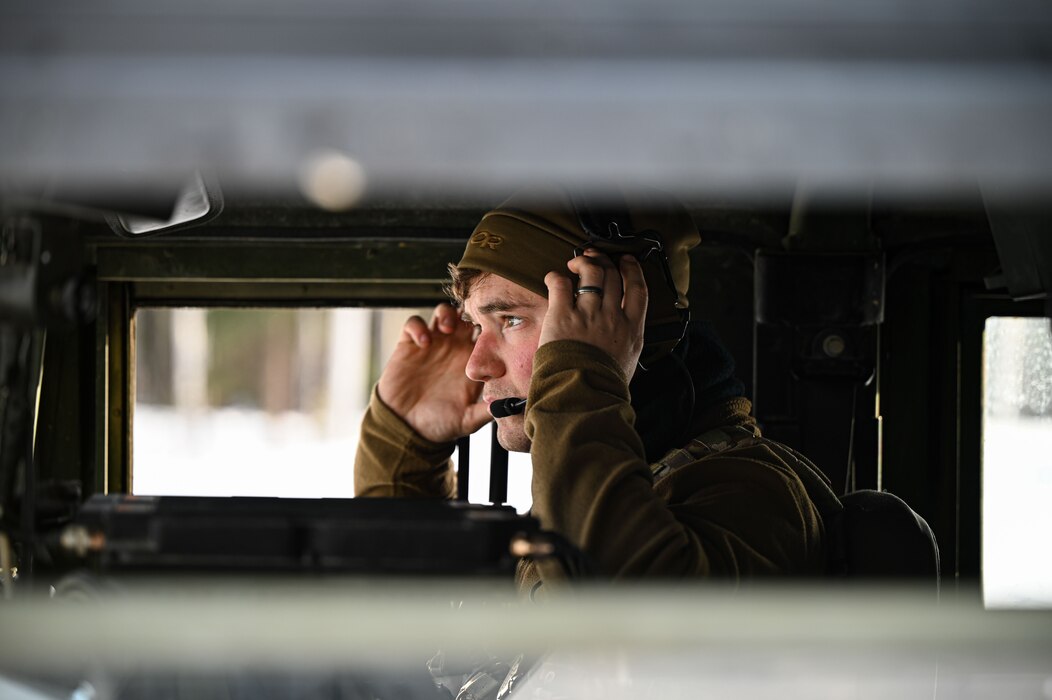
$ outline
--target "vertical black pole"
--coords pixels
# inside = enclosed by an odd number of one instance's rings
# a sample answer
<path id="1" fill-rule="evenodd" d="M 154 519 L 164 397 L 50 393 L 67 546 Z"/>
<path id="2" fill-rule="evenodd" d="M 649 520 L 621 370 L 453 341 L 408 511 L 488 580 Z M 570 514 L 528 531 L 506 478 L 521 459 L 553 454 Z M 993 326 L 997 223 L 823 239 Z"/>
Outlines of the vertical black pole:
<path id="1" fill-rule="evenodd" d="M 456 441 L 458 456 L 457 483 L 457 500 L 467 502 L 468 500 L 468 494 L 470 470 L 470 436 L 464 436 Z"/>
<path id="2" fill-rule="evenodd" d="M 36 535 L 35 531 L 37 487 L 34 454 L 35 427 L 37 403 L 37 396 L 43 359 L 43 349 L 45 336 L 43 331 L 28 331 L 25 337 L 25 354 L 22 360 L 22 366 L 26 384 L 21 388 L 24 392 L 25 409 L 23 430 L 25 435 L 24 476 L 23 480 L 24 490 L 21 506 L 22 512 L 22 546 L 20 562 L 20 574 L 28 584 L 32 585 L 35 560 Z"/>
<path id="3" fill-rule="evenodd" d="M 507 502 L 508 478 L 508 453 L 499 443 L 497 439 L 497 426 L 495 422 L 492 427 L 492 435 L 490 463 L 489 501 L 495 505 L 501 505 Z"/>

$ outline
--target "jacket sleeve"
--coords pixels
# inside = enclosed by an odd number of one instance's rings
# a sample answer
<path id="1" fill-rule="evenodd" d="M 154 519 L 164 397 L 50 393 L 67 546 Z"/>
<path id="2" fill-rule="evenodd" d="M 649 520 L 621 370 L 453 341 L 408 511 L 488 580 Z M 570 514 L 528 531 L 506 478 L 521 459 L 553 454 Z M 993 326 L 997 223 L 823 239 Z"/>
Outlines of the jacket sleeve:
<path id="1" fill-rule="evenodd" d="M 354 468 L 355 495 L 359 497 L 396 497 L 453 498 L 456 494 L 456 481 L 449 458 L 454 450 L 454 443 L 434 443 L 420 436 L 383 402 L 374 387 L 367 410 L 363 419 Z"/>
<path id="2" fill-rule="evenodd" d="M 821 520 L 797 476 L 784 464 L 758 456 L 702 460 L 682 470 L 686 477 L 661 479 L 656 490 L 635 425 L 625 377 L 609 355 L 593 346 L 574 341 L 558 341 L 541 346 L 536 353 L 525 419 L 534 464 L 532 512 L 544 528 L 557 531 L 588 554 L 603 574 L 616 577 L 744 576 L 768 573 L 815 573 L 821 558 Z"/>

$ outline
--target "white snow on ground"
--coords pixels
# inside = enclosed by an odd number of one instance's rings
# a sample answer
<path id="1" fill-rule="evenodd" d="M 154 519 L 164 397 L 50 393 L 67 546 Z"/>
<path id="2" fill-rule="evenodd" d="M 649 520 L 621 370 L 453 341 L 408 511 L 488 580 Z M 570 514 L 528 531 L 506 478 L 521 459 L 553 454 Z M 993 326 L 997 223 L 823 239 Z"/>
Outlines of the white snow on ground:
<path id="1" fill-rule="evenodd" d="M 212 409 L 189 415 L 170 408 L 138 404 L 134 416 L 133 493 L 143 495 L 254 496 L 312 498 L 353 498 L 353 466 L 362 412 L 355 413 L 339 436 L 326 435 L 321 422 L 306 414 L 290 412 L 272 416 L 258 410 L 234 408 Z M 472 437 L 472 475 L 468 500 L 482 504 L 488 501 L 488 463 L 490 448 L 490 427 L 486 426 Z M 511 454 L 509 472 L 509 502 L 522 513 L 531 506 L 530 484 L 531 468 L 528 454 Z"/>

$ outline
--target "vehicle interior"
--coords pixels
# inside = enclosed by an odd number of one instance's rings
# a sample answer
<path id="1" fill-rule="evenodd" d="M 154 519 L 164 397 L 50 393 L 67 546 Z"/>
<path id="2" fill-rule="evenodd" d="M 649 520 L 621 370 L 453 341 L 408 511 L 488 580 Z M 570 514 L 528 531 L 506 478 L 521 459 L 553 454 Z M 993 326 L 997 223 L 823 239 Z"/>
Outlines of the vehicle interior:
<path id="1" fill-rule="evenodd" d="M 880 1 L 833 9 L 813 3 L 640 2 L 399 4 L 164 3 L 152 9 L 116 2 L 0 8 L 0 631 L 0 696 L 16 698 L 261 697 L 374 698 L 805 696 L 858 697 L 1052 697 L 1052 562 L 1047 553 L 1052 456 L 1052 11 L 1042 2 L 930 2 L 911 10 Z M 667 190 L 683 202 L 702 235 L 691 256 L 690 319 L 726 346 L 764 434 L 810 457 L 844 503 L 837 569 L 818 581 L 582 583 L 546 606 L 514 606 L 513 570 L 524 551 L 572 565 L 575 556 L 530 518 L 530 456 L 504 452 L 489 425 L 457 446 L 458 500 L 354 499 L 353 464 L 361 415 L 405 319 L 446 300 L 445 281 L 481 217 L 520 187 L 540 183 L 574 186 L 599 203 L 639 186 Z M 457 663 L 474 672 L 458 693 L 432 681 Z"/>

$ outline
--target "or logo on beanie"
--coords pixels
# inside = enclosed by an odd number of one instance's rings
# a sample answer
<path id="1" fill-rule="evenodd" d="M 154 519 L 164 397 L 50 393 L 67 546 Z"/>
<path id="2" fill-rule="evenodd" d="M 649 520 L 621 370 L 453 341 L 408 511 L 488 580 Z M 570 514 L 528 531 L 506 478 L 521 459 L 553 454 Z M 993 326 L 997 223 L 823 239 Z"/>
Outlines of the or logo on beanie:
<path id="1" fill-rule="evenodd" d="M 504 242 L 504 238 L 499 235 L 484 231 L 478 231 L 470 239 L 469 244 L 481 248 L 485 248 L 496 251 Z"/>

